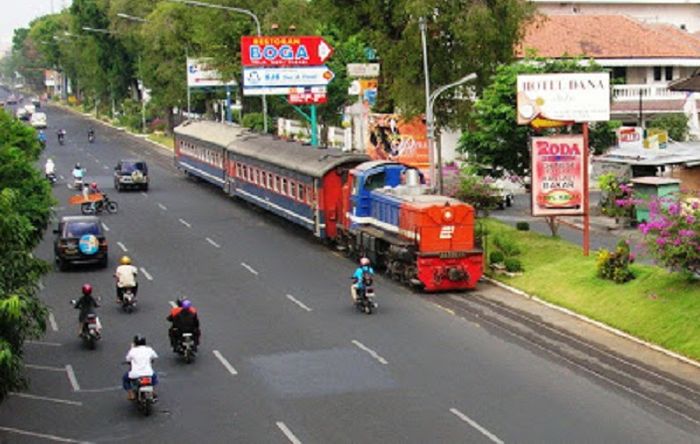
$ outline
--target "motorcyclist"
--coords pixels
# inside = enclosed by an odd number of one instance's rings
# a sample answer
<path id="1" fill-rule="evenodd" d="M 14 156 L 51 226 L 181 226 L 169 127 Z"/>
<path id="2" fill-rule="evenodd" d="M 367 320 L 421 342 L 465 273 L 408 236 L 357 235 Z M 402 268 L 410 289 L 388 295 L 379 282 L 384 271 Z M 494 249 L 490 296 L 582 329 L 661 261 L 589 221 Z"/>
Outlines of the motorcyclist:
<path id="1" fill-rule="evenodd" d="M 48 177 L 55 174 L 55 165 L 52 159 L 48 158 L 45 164 L 45 176 Z"/>
<path id="2" fill-rule="evenodd" d="M 72 175 L 75 180 L 81 180 L 83 179 L 85 174 L 85 170 L 81 167 L 80 163 L 76 163 L 72 172 Z"/>
<path id="3" fill-rule="evenodd" d="M 40 130 L 38 134 L 38 139 L 42 146 L 46 147 L 47 138 L 45 133 L 44 130 Z"/>
<path id="4" fill-rule="evenodd" d="M 133 289 L 134 296 L 136 296 L 138 285 L 136 281 L 136 277 L 138 270 L 135 266 L 131 265 L 132 261 L 129 257 L 125 255 L 120 260 L 120 264 L 116 269 L 114 275 L 116 282 L 117 303 L 121 303 L 123 300 L 123 294 L 126 289 L 129 288 Z"/>
<path id="5" fill-rule="evenodd" d="M 152 384 L 154 387 L 158 385 L 158 379 L 157 374 L 152 367 L 152 362 L 159 357 L 154 349 L 146 345 L 146 338 L 140 335 L 136 335 L 133 340 L 131 347 L 125 358 L 126 362 L 130 364 L 130 370 L 124 373 L 122 380 L 123 388 L 127 392 L 129 401 L 135 399 L 135 394 L 132 388 L 131 380 L 137 380 L 142 377 L 151 377 Z M 154 389 L 154 397 L 158 397 L 157 396 Z"/>
<path id="6" fill-rule="evenodd" d="M 75 302 L 74 307 L 79 310 L 78 337 L 82 334 L 85 321 L 89 314 L 94 314 L 95 308 L 99 307 L 97 300 L 93 297 L 92 292 L 93 291 L 92 287 L 88 282 L 82 285 L 82 296 Z M 97 327 L 98 331 L 102 329 L 98 318 L 97 323 Z"/>
<path id="7" fill-rule="evenodd" d="M 194 335 L 195 345 L 198 346 L 201 333 L 200 328 L 197 310 L 188 299 L 180 299 L 177 306 L 172 309 L 169 315 L 166 319 L 172 324 L 169 330 L 169 335 L 172 347 L 176 349 L 181 334 L 186 333 L 191 333 Z"/>
<path id="8" fill-rule="evenodd" d="M 57 130 L 57 137 L 59 141 L 59 142 L 63 139 L 65 138 L 66 133 L 65 129 L 61 128 Z"/>
<path id="9" fill-rule="evenodd" d="M 358 294 L 365 290 L 365 279 L 367 275 L 372 276 L 374 275 L 374 271 L 371 265 L 370 260 L 366 257 L 362 257 L 360 260 L 360 265 L 354 272 L 352 277 L 353 283 L 351 287 L 351 295 L 353 300 L 353 304 L 357 302 Z"/>
<path id="10" fill-rule="evenodd" d="M 95 133 L 94 128 L 90 127 L 88 131 L 88 138 L 89 140 L 92 139 L 94 140 L 95 136 Z"/>

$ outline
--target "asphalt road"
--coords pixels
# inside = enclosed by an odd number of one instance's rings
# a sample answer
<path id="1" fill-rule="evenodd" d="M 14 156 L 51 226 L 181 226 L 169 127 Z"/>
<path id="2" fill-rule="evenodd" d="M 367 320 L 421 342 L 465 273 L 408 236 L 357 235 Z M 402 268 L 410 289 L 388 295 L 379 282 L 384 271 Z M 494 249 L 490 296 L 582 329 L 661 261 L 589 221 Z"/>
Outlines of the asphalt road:
<path id="1" fill-rule="evenodd" d="M 49 109 L 48 150 L 63 178 L 53 189 L 58 200 L 57 215 L 77 214 L 79 209 L 67 205 L 70 170 L 78 160 L 87 170 L 87 177 L 112 190 L 112 168 L 120 158 L 139 156 L 148 160 L 152 184 L 148 193 L 109 191 L 120 206 L 119 214 L 102 216 L 110 244 L 110 267 L 106 270 L 89 268 L 47 275 L 41 296 L 52 309 L 52 323 L 44 339 L 26 346 L 26 360 L 32 384 L 27 393 L 14 395 L 0 406 L 0 441 L 10 443 L 37 442 L 250 442 L 273 443 L 580 442 L 680 443 L 700 442 L 698 422 L 669 411 L 618 386 L 605 383 L 556 358 L 480 324 L 450 314 L 439 305 L 385 279 L 378 278 L 377 291 L 381 307 L 375 316 L 360 315 L 349 305 L 348 289 L 353 265 L 300 230 L 177 173 L 170 158 L 147 143 L 96 124 L 97 142 L 87 145 L 88 120 L 65 111 Z M 153 416 L 144 419 L 120 390 L 121 363 L 134 333 L 143 333 L 161 356 L 156 366 L 161 378 L 160 401 Z M 188 366 L 169 351 L 165 317 L 173 300 L 187 294 L 198 307 L 203 326 L 203 341 L 197 361 Z M 77 313 L 69 304 L 85 281 L 92 283 L 104 303 L 99 311 L 105 335 L 95 351 L 84 350 L 77 336 Z M 113 270 L 124 251 L 141 270 L 138 310 L 129 316 L 114 305 Z M 53 260 L 51 231 L 35 254 L 47 260 Z M 61 126 L 68 131 L 65 147 L 57 144 L 54 131 Z M 481 289 L 467 295 L 478 298 Z"/>

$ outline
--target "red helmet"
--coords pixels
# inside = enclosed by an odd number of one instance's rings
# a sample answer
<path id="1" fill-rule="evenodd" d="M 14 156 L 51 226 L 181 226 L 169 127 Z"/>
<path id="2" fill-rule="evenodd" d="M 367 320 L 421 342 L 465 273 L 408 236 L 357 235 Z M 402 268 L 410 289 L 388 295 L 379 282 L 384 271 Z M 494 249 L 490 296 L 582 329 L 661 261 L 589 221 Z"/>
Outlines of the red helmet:
<path id="1" fill-rule="evenodd" d="M 97 184 L 98 183 L 94 182 L 90 184 L 90 187 L 93 189 L 97 189 Z"/>
<path id="2" fill-rule="evenodd" d="M 92 292 L 92 286 L 88 283 L 82 285 L 82 293 L 85 295 L 90 295 Z"/>

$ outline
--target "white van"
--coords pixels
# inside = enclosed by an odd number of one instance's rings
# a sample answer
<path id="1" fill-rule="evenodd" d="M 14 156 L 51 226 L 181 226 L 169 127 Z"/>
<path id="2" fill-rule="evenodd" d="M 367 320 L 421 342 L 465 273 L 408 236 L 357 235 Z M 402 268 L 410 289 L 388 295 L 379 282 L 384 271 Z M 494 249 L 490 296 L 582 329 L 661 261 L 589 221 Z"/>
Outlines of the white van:
<path id="1" fill-rule="evenodd" d="M 47 127 L 47 117 L 45 113 L 39 112 L 35 112 L 37 113 L 32 114 L 30 119 L 30 123 L 32 127 L 40 129 L 43 129 Z"/>

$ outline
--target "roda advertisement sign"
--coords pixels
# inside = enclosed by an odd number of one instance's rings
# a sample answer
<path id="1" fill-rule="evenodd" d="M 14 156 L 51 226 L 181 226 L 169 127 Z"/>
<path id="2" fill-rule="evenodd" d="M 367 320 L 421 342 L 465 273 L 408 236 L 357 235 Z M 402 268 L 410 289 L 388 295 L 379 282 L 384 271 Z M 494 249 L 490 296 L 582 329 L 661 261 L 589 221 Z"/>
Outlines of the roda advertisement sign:
<path id="1" fill-rule="evenodd" d="M 532 216 L 579 215 L 584 214 L 583 198 L 584 194 L 583 178 L 584 170 L 584 139 L 582 135 L 559 135 L 546 137 L 532 137 Z"/>

